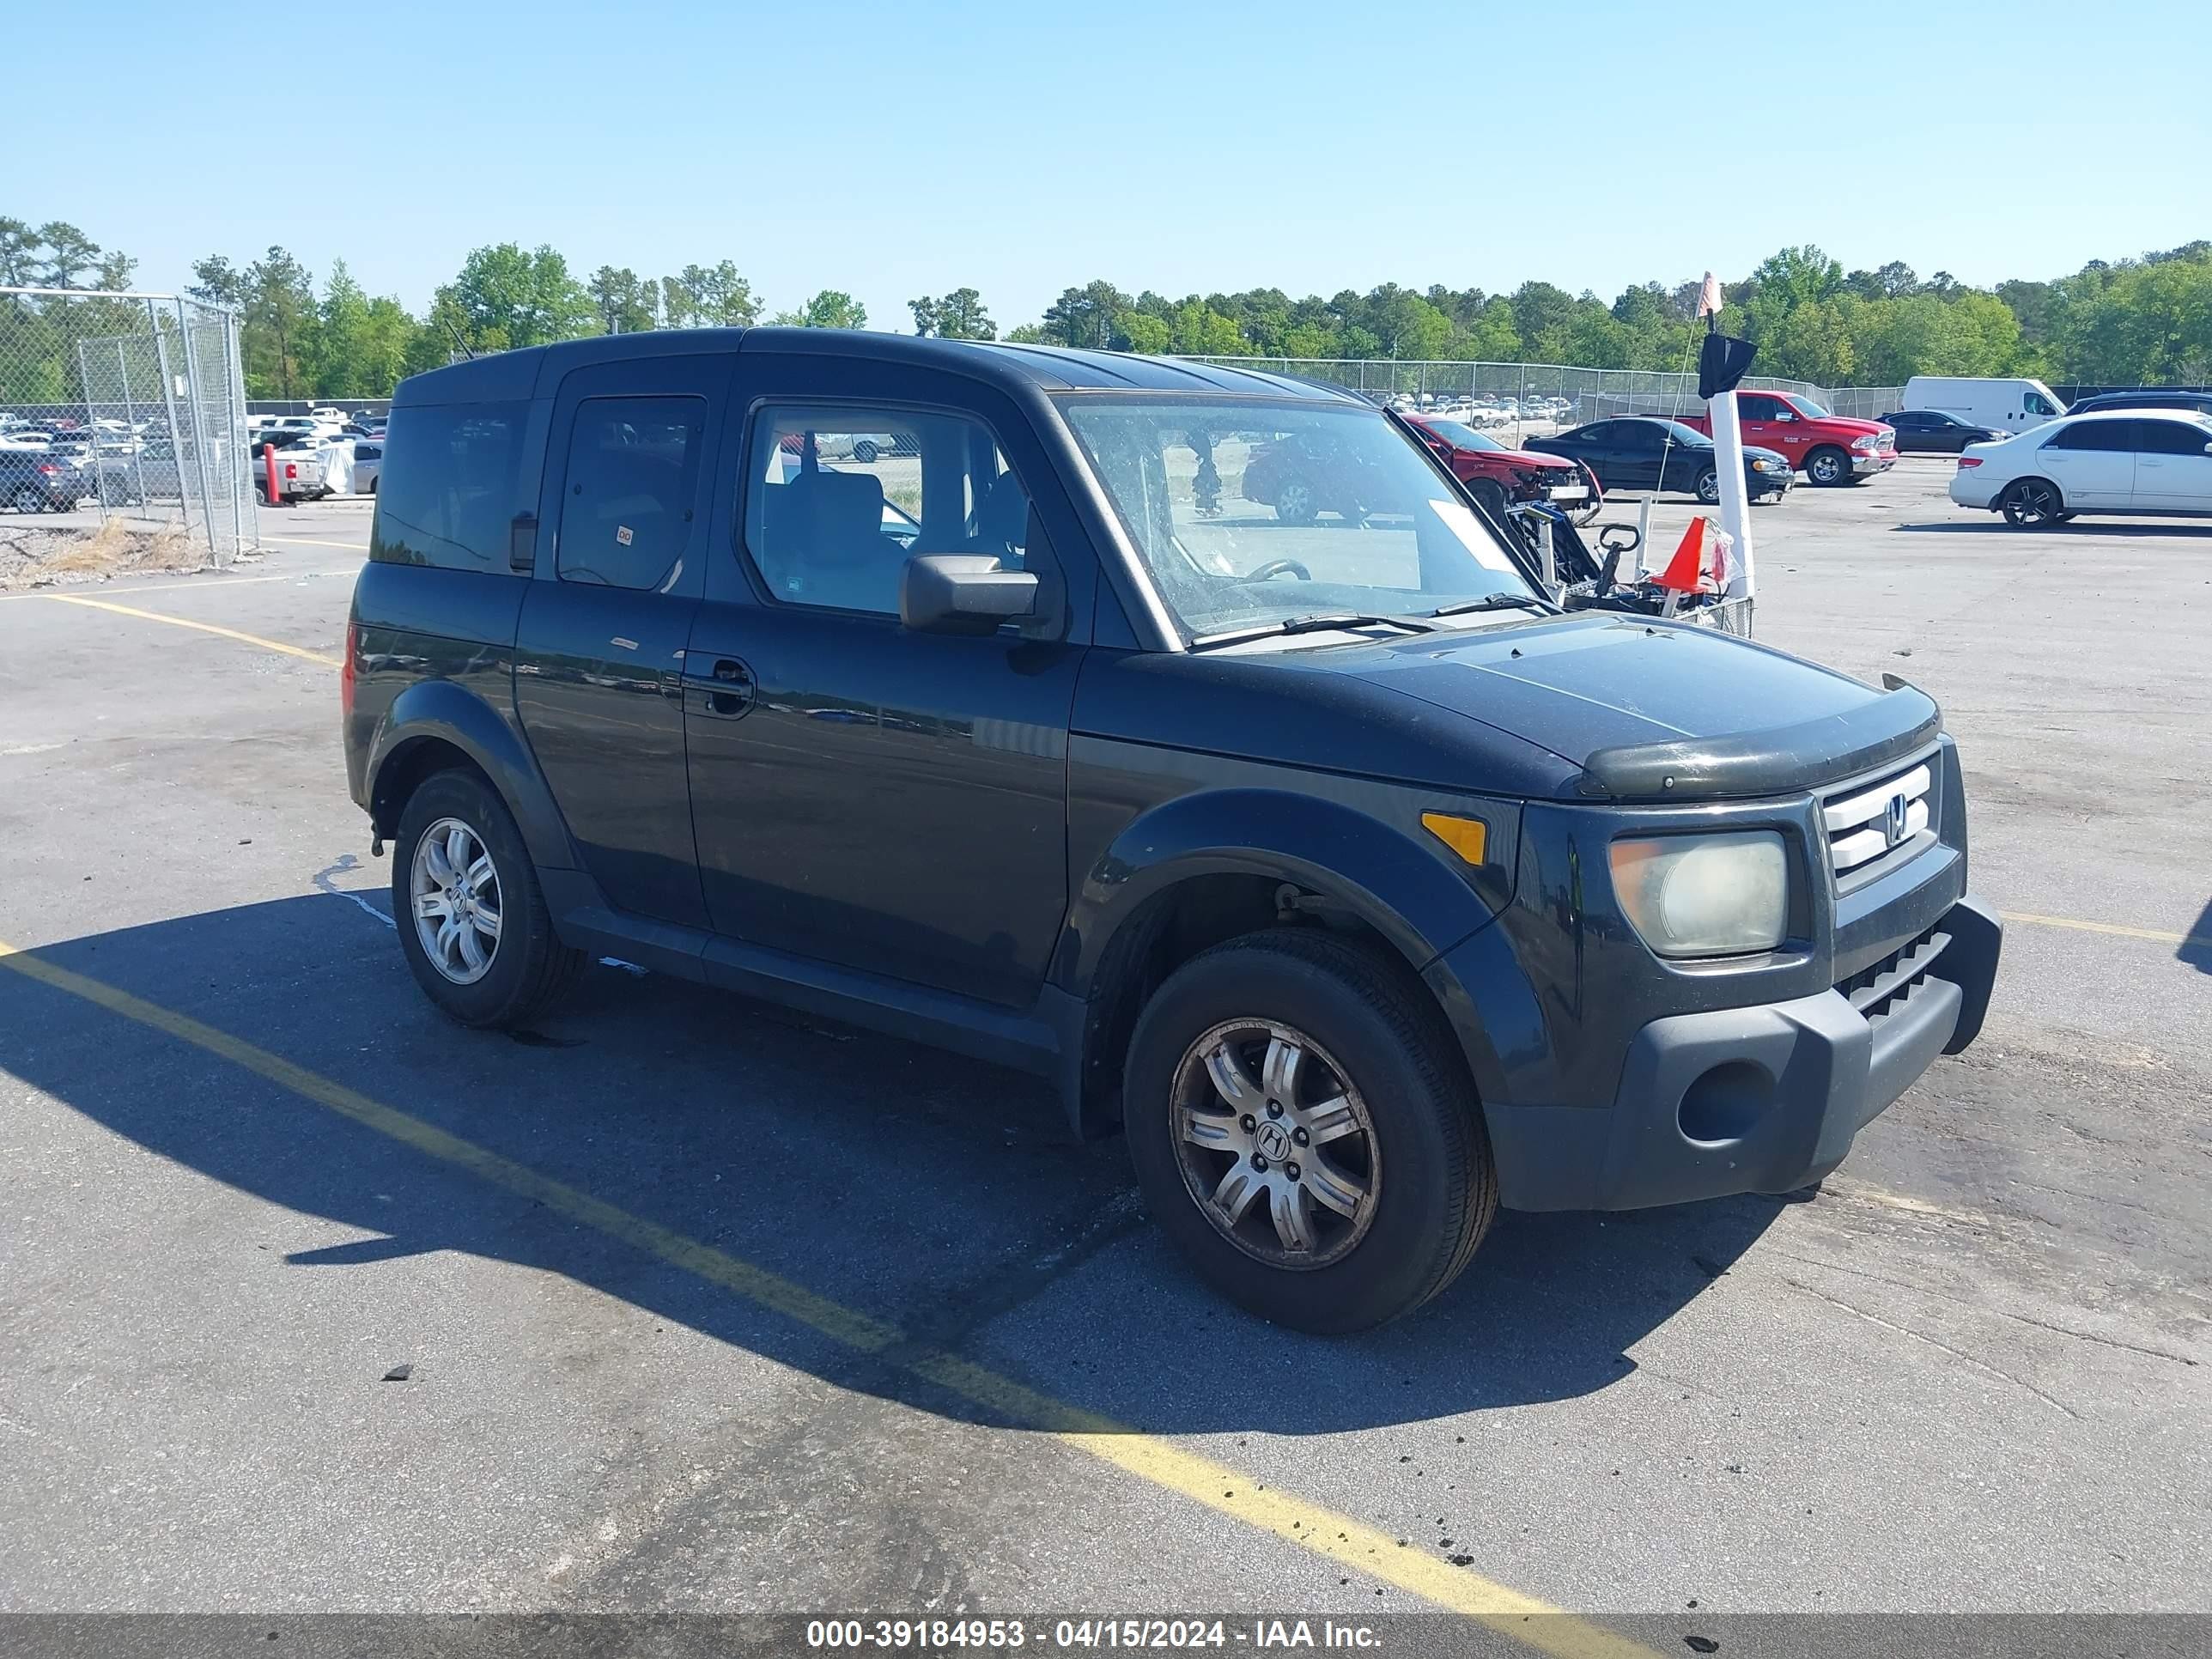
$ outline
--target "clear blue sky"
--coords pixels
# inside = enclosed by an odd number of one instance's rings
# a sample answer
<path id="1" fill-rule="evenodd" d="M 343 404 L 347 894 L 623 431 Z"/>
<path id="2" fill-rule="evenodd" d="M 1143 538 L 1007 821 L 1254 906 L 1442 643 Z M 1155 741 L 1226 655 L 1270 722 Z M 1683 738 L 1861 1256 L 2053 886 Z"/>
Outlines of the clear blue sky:
<path id="1" fill-rule="evenodd" d="M 1740 275 L 1779 245 L 1814 241 L 1852 267 L 1895 258 L 1983 284 L 2212 235 L 2212 0 L 2062 4 L 2036 0 L 1765 0 L 1758 6 L 1439 0 L 1432 5 L 1164 3 L 703 4 L 392 1 L 206 11 L 148 0 L 106 0 L 83 50 L 12 71 L 0 129 L 35 139 L 55 164 L 10 167 L 0 214 L 76 222 L 97 242 L 137 254 L 143 286 L 180 285 L 194 258 L 221 252 L 242 264 L 280 242 L 321 276 L 342 256 L 365 286 L 419 307 L 476 244 L 550 242 L 581 276 L 604 261 L 651 274 L 731 257 L 773 307 L 828 286 L 855 292 L 876 324 L 909 326 L 906 299 L 973 284 L 1002 327 L 1034 319 L 1062 287 L 1098 276 L 1175 295 L 1276 283 L 1297 296 L 1394 281 L 1507 290 L 1532 276 L 1610 297 L 1632 281 Z"/>

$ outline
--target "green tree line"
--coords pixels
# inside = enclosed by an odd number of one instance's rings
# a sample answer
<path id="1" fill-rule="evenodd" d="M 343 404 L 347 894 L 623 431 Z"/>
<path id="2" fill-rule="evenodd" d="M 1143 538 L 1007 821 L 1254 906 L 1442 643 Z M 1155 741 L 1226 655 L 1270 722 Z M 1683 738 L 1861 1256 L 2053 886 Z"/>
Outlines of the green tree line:
<path id="1" fill-rule="evenodd" d="M 1758 372 L 1831 385 L 1897 385 L 1915 374 L 2031 374 L 2065 383 L 2150 384 L 2212 380 L 2212 241 L 2090 264 L 2069 276 L 1973 288 L 1940 270 L 1924 281 L 1901 261 L 1851 271 L 1814 246 L 1783 248 L 1726 290 L 1722 325 L 1759 343 Z M 867 312 L 848 292 L 825 289 L 793 308 L 769 313 L 731 259 L 655 276 L 605 264 L 580 277 L 555 248 L 505 243 L 473 250 L 418 316 L 393 297 L 369 295 L 340 260 L 319 278 L 282 246 L 242 265 L 220 255 L 197 261 L 189 293 L 240 310 L 248 396 L 354 399 L 386 395 L 400 378 L 459 356 L 604 332 L 767 322 L 865 329 Z M 1550 362 L 1589 368 L 1677 369 L 1688 362 L 1698 334 L 1697 282 L 1632 285 L 1611 301 L 1532 279 L 1510 292 L 1391 284 L 1295 299 L 1279 288 L 1182 296 L 1126 292 L 1103 278 L 1065 289 L 1038 320 L 1007 331 L 1006 339 L 1153 353 L 1285 357 Z M 84 304 L 0 306 L 0 398 L 28 402 L 69 397 L 76 338 L 131 327 Z M 115 290 L 128 286 L 136 261 L 100 247 L 75 226 L 0 218 L 0 283 Z M 979 289 L 964 287 L 908 302 L 915 332 L 955 338 L 999 338 Z"/>

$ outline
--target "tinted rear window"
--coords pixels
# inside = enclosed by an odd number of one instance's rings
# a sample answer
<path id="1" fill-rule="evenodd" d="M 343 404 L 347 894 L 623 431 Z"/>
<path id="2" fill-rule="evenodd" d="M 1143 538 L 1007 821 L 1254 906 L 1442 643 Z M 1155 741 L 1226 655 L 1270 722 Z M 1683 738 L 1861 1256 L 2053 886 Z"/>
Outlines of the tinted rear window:
<path id="1" fill-rule="evenodd" d="M 527 426 L 528 404 L 514 403 L 404 406 L 393 413 L 386 438 L 371 542 L 372 560 L 507 573 L 511 523 L 515 514 L 536 505 L 521 498 L 522 447 Z"/>

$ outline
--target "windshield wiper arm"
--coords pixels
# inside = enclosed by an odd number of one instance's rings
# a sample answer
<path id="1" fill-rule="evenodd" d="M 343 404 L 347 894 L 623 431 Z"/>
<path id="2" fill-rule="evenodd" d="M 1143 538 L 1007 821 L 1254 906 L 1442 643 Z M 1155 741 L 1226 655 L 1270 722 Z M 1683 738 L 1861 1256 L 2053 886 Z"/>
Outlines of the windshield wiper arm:
<path id="1" fill-rule="evenodd" d="M 1424 617 L 1346 612 L 1312 614 L 1255 627 L 1199 636 L 1192 641 L 1194 649 L 1272 637 L 1368 627 L 1393 627 L 1414 635 L 1435 631 L 1433 623 Z"/>
<path id="2" fill-rule="evenodd" d="M 1444 605 L 1427 614 L 1431 617 L 1441 617 L 1514 608 L 1540 610 L 1546 608 L 1542 601 L 1531 595 L 1513 593 L 1500 591 L 1474 600 Z"/>

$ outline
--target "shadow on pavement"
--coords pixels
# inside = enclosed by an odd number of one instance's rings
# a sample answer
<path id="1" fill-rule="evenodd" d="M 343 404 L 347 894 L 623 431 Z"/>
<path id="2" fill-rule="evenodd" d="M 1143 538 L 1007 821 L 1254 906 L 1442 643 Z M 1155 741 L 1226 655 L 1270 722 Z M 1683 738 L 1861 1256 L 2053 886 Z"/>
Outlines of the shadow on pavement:
<path id="1" fill-rule="evenodd" d="M 1329 1433 L 1581 1395 L 1629 1374 L 1626 1350 L 1680 1310 L 1762 1234 L 1784 1200 L 1748 1199 L 1607 1217 L 1504 1215 L 1460 1283 L 1413 1319 L 1358 1340 L 1309 1339 L 1252 1320 L 1200 1291 L 1139 1213 L 1119 1143 L 1068 1144 L 1052 1100 L 1030 1080 L 928 1049 L 830 1028 L 667 978 L 597 969 L 567 1008 L 522 1037 L 461 1030 L 429 1009 L 406 974 L 390 931 L 339 896 L 312 895 L 86 937 L 38 951 L 35 957 L 206 1024 L 444 1131 L 943 1348 L 958 1347 L 1035 1389 L 1151 1432 Z M 145 1150 L 274 1205 L 362 1230 L 362 1238 L 287 1258 L 304 1273 L 448 1249 L 551 1272 L 844 1386 L 969 1421 L 1007 1420 L 646 1251 L 428 1154 L 206 1051 L 57 988 L 0 971 L 0 1061 L 8 1072 Z M 163 1268 L 216 1275 L 253 1240 L 210 1235 L 202 1258 Z"/>
<path id="2" fill-rule="evenodd" d="M 2209 900 L 2194 925 L 2188 929 L 2183 943 L 2177 951 L 2177 957 L 2203 973 L 2212 974 L 2212 900 Z"/>
<path id="3" fill-rule="evenodd" d="M 2034 544 L 2026 538 L 2040 536 L 2134 538 L 2153 535 L 2175 539 L 2212 540 L 2212 526 L 2156 520 L 2079 520 L 2033 529 L 2015 529 L 1997 517 L 1984 519 L 1897 524 L 1893 532 L 1986 535 L 2022 538 L 2024 545 Z"/>

